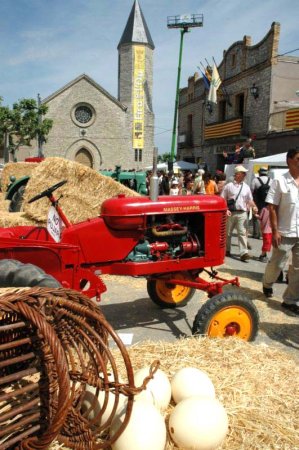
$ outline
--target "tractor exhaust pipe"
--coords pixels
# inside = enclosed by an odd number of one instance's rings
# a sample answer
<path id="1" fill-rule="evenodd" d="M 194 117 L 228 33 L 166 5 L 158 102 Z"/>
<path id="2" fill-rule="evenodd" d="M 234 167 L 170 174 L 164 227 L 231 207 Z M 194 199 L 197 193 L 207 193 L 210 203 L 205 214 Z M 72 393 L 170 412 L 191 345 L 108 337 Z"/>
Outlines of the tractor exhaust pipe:
<path id="1" fill-rule="evenodd" d="M 159 193 L 159 179 L 157 173 L 157 165 L 158 151 L 157 147 L 154 147 L 153 156 L 153 172 L 150 181 L 150 198 L 152 201 L 156 201 L 158 197 Z"/>

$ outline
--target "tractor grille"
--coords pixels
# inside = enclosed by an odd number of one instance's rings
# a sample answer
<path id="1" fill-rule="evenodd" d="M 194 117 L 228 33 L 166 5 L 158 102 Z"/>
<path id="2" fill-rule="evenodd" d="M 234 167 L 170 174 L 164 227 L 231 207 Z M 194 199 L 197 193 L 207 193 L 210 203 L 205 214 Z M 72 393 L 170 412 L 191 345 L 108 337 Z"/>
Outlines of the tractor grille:
<path id="1" fill-rule="evenodd" d="M 223 212 L 222 214 L 220 228 L 220 248 L 225 248 L 226 244 L 226 212 Z"/>

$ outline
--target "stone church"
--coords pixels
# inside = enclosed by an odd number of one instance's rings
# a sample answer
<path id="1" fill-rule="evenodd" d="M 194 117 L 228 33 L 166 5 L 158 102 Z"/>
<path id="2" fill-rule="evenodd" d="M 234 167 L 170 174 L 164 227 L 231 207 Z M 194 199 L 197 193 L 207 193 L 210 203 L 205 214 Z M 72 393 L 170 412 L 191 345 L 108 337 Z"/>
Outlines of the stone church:
<path id="1" fill-rule="evenodd" d="M 152 107 L 153 73 L 153 58 L 154 44 L 138 1 L 135 0 L 124 30 L 118 45 L 118 99 L 104 89 L 94 80 L 86 74 L 82 74 L 43 100 L 48 107 L 47 117 L 53 119 L 53 126 L 43 147 L 44 156 L 58 156 L 82 163 L 97 170 L 114 168 L 115 165 L 121 165 L 123 169 L 142 169 L 152 163 L 154 140 L 154 115 Z M 36 145 L 31 145 L 26 156 L 37 156 Z"/>

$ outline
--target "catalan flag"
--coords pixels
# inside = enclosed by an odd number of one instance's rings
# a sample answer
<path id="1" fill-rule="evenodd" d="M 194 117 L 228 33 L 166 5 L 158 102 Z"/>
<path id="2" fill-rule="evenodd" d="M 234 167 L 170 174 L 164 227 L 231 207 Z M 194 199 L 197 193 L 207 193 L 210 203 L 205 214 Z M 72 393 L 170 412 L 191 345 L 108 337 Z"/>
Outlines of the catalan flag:
<path id="1" fill-rule="evenodd" d="M 217 91 L 222 82 L 221 80 L 216 66 L 214 62 L 212 73 L 212 77 L 211 79 L 209 92 L 208 96 L 208 100 L 209 102 L 217 104 Z"/>

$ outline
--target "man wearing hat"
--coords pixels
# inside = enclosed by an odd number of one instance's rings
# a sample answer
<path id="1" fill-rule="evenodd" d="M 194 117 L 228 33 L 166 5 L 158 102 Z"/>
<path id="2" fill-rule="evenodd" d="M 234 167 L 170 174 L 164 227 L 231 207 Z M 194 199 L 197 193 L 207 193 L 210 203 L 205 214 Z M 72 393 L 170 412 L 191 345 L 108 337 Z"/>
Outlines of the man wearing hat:
<path id="1" fill-rule="evenodd" d="M 228 218 L 227 231 L 226 252 L 226 256 L 230 256 L 231 242 L 233 230 L 236 228 L 239 245 L 240 256 L 240 260 L 244 262 L 248 261 L 249 257 L 247 248 L 247 233 L 246 229 L 247 217 L 247 212 L 252 206 L 253 210 L 256 214 L 258 210 L 254 202 L 250 188 L 244 181 L 248 170 L 240 164 L 234 168 L 234 180 L 225 185 L 221 195 L 227 202 L 228 208 L 227 214 Z"/>

